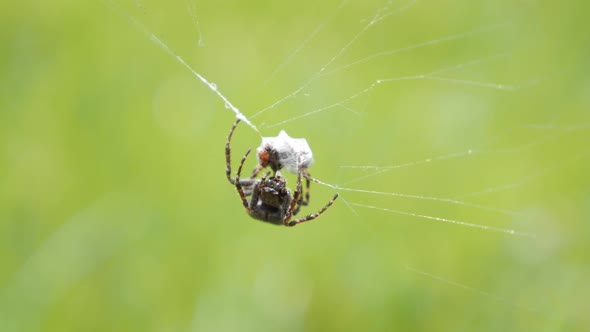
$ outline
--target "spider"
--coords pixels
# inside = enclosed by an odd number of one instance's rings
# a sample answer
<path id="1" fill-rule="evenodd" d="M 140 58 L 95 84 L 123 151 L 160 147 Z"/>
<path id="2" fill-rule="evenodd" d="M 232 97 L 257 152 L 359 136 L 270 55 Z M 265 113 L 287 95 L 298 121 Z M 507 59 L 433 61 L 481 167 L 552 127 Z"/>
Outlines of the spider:
<path id="1" fill-rule="evenodd" d="M 240 121 L 239 118 L 232 127 L 227 138 L 225 150 L 226 160 L 226 175 L 230 183 L 235 186 L 247 212 L 252 218 L 277 225 L 293 226 L 317 218 L 333 204 L 338 197 L 337 193 L 322 209 L 315 213 L 294 220 L 290 219 L 299 212 L 301 207 L 309 205 L 309 182 L 311 178 L 306 169 L 306 165 L 299 159 L 297 170 L 297 185 L 293 196 L 286 185 L 287 181 L 280 171 L 282 167 L 280 153 L 269 144 L 265 145 L 263 149 L 258 149 L 259 163 L 249 178 L 241 178 L 242 167 L 251 151 L 249 148 L 242 158 L 239 165 L 236 178 L 231 178 L 231 151 L 230 144 L 233 133 Z M 304 200 L 301 196 L 302 191 L 301 176 L 307 179 L 307 187 Z M 270 166 L 274 173 L 268 172 L 260 179 L 256 178 L 262 169 Z M 249 201 L 247 196 L 251 196 Z"/>

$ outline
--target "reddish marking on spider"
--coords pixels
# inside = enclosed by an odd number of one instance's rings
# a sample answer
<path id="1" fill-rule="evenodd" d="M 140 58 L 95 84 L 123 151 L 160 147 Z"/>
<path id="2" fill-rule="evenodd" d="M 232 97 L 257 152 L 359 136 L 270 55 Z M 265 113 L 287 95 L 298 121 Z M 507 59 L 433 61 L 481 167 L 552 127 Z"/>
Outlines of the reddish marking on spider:
<path id="1" fill-rule="evenodd" d="M 267 149 L 263 149 L 265 150 L 260 151 L 258 155 L 260 165 L 265 168 L 266 167 L 268 166 L 270 159 L 270 155 Z"/>

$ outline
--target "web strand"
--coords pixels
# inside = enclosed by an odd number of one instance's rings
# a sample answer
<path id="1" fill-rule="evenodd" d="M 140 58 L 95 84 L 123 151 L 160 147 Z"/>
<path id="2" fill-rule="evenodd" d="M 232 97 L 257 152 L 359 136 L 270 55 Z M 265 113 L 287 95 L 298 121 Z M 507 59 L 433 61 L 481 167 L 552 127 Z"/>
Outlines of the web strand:
<path id="1" fill-rule="evenodd" d="M 425 47 L 442 44 L 442 43 L 454 41 L 470 37 L 484 33 L 487 33 L 508 27 L 510 24 L 502 23 L 487 26 L 461 33 L 451 35 L 431 40 L 424 42 L 403 47 L 387 51 L 384 51 L 376 53 L 342 66 L 336 68 L 322 74 L 321 77 L 330 76 L 355 66 L 366 63 L 379 58 L 396 54 L 410 51 Z"/>
<path id="2" fill-rule="evenodd" d="M 520 87 L 510 85 L 486 82 L 479 82 L 463 80 L 458 80 L 432 76 L 433 75 L 452 71 L 465 68 L 469 66 L 479 65 L 486 62 L 499 60 L 507 57 L 511 54 L 508 52 L 499 53 L 494 55 L 442 68 L 432 72 L 425 74 L 393 78 L 379 79 L 375 81 L 367 87 L 346 98 L 334 103 L 300 115 L 296 116 L 271 124 L 264 126 L 267 128 L 271 128 L 284 125 L 291 122 L 296 121 L 334 109 L 343 105 L 351 101 L 368 94 L 378 86 L 384 83 L 389 83 L 397 81 L 416 80 L 433 80 L 444 81 L 457 84 L 496 89 L 498 90 L 515 91 Z"/>
<path id="3" fill-rule="evenodd" d="M 526 306 L 514 305 L 513 302 L 501 296 L 473 287 L 452 280 L 441 276 L 430 273 L 420 270 L 408 265 L 404 265 L 406 269 L 413 272 L 428 278 L 451 285 L 451 286 L 461 288 L 468 291 L 481 295 L 490 299 L 518 309 L 523 309 L 530 312 L 537 312 L 537 310 Z"/>
<path id="4" fill-rule="evenodd" d="M 375 195 L 396 197 L 413 199 L 427 201 L 432 201 L 455 205 L 464 206 L 486 211 L 494 212 L 505 215 L 512 216 L 519 215 L 514 211 L 512 211 L 503 209 L 470 203 L 450 198 L 444 198 L 420 195 L 407 194 L 392 192 L 388 192 L 355 188 L 344 187 L 324 182 L 315 178 L 309 177 L 310 180 L 318 184 L 328 187 L 337 191 L 342 191 L 358 193 Z"/>
<path id="5" fill-rule="evenodd" d="M 565 161 L 557 163 L 543 169 L 523 178 L 516 182 L 488 188 L 474 192 L 469 193 L 460 195 L 453 197 L 455 199 L 462 199 L 474 197 L 483 195 L 511 190 L 516 189 L 534 181 L 542 177 L 554 172 L 558 170 L 582 159 L 586 157 L 590 154 L 590 151 L 584 151 Z"/>
<path id="6" fill-rule="evenodd" d="M 346 185 L 364 180 L 368 178 L 374 177 L 393 170 L 426 164 L 434 162 L 461 158 L 471 156 L 494 154 L 516 154 L 525 152 L 541 145 L 545 143 L 556 139 L 568 133 L 589 128 L 583 124 L 578 126 L 572 126 L 557 133 L 545 136 L 511 149 L 486 149 L 482 148 L 478 149 L 468 149 L 464 151 L 452 153 L 410 162 L 388 166 L 382 166 L 364 165 L 354 166 L 348 165 L 340 166 L 341 168 L 356 169 L 369 169 L 374 170 L 374 173 L 364 175 L 344 182 L 343 185 Z M 512 131 L 511 128 L 508 132 Z M 578 157 L 573 159 L 579 159 Z"/>
<path id="7" fill-rule="evenodd" d="M 132 16 L 124 12 L 113 2 L 109 0 L 103 0 L 104 3 L 110 8 L 127 19 L 134 27 L 144 34 L 153 42 L 172 57 L 180 64 L 188 70 L 220 98 L 224 103 L 225 107 L 231 110 L 237 118 L 244 122 L 260 135 L 260 132 L 254 124 L 235 106 L 228 100 L 225 95 L 220 92 L 216 84 L 209 81 L 202 75 L 193 68 L 179 55 L 174 51 L 164 42 L 151 32 L 142 24 Z"/>
<path id="8" fill-rule="evenodd" d="M 253 115 L 252 118 L 256 118 L 267 111 L 276 107 L 287 100 L 295 97 L 304 90 L 316 80 L 321 77 L 322 72 L 323 72 L 344 53 L 362 36 L 373 26 L 386 18 L 404 11 L 412 7 L 418 0 L 413 0 L 400 7 L 389 11 L 389 7 L 384 7 L 378 10 L 371 21 L 366 25 L 342 48 L 325 64 L 321 67 L 319 71 L 311 77 L 308 81 L 298 88 L 287 95 L 268 106 L 262 109 Z"/>
<path id="9" fill-rule="evenodd" d="M 196 4 L 194 0 L 186 0 L 186 3 L 190 17 L 191 17 L 196 30 L 198 36 L 197 45 L 198 47 L 202 47 L 204 46 L 204 42 L 199 18 L 197 14 L 197 9 Z"/>
<path id="10" fill-rule="evenodd" d="M 344 0 L 338 7 L 333 14 L 320 24 L 284 61 L 275 69 L 269 78 L 265 81 L 264 85 L 268 85 L 283 69 L 285 67 L 308 45 L 310 41 L 314 39 L 323 29 L 340 11 L 350 0 Z"/>
<path id="11" fill-rule="evenodd" d="M 451 219 L 444 218 L 403 211 L 374 206 L 351 202 L 350 205 L 360 207 L 392 213 L 408 216 L 416 217 L 425 219 L 435 221 L 458 225 L 482 230 L 487 231 L 503 233 L 509 235 L 513 235 L 530 238 L 536 238 L 536 234 L 532 233 L 520 231 L 513 229 L 503 228 L 485 225 L 478 224 L 467 222 Z"/>

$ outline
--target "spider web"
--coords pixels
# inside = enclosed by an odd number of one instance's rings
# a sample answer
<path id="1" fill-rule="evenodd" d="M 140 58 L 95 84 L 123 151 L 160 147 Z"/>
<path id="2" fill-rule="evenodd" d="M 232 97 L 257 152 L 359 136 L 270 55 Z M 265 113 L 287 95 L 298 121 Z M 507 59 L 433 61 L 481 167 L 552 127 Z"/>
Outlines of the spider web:
<path id="1" fill-rule="evenodd" d="M 526 197 L 530 186 L 544 187 L 545 181 L 559 181 L 572 165 L 587 164 L 589 151 L 582 142 L 588 139 L 589 123 L 575 115 L 537 114 L 527 109 L 519 117 L 512 117 L 500 108 L 503 103 L 521 103 L 525 108 L 534 105 L 526 102 L 548 87 L 567 79 L 576 66 L 540 66 L 518 70 L 531 56 L 531 50 L 515 46 L 509 35 L 518 33 L 519 22 L 500 16 L 480 22 L 428 33 L 407 41 L 398 39 L 399 33 L 383 37 L 385 32 L 398 30 L 430 8 L 431 4 L 411 1 L 375 2 L 362 6 L 346 1 L 335 3 L 315 25 L 306 26 L 307 35 L 299 35 L 299 41 L 287 42 L 291 50 L 284 52 L 283 59 L 267 66 L 267 78 L 258 80 L 265 93 L 272 84 L 281 81 L 291 89 L 270 93 L 274 98 L 243 113 L 212 83 L 194 69 L 163 40 L 125 10 L 124 15 L 154 42 L 186 68 L 220 98 L 227 108 L 256 131 L 272 137 L 281 129 L 298 132 L 294 136 L 305 136 L 313 147 L 320 145 L 320 150 L 314 150 L 323 166 L 312 169 L 318 184 L 341 193 L 340 205 L 345 206 L 356 219 L 367 222 L 365 215 L 378 216 L 379 222 L 426 221 L 510 236 L 513 242 L 531 241 L 545 242 L 547 235 L 541 226 L 531 221 L 538 217 L 539 208 Z M 407 270 L 511 305 L 508 299 L 406 265 Z M 347 28 L 342 38 L 331 43 L 331 50 L 316 49 L 330 28 L 340 29 L 343 23 Z M 366 135 L 344 137 L 343 132 L 369 126 L 377 122 L 379 130 Z M 194 5 L 189 5 L 190 14 L 198 30 L 198 44 L 202 45 L 201 28 Z M 402 127 L 416 128 L 416 133 L 386 135 Z M 395 61 L 406 64 L 415 56 L 424 66 L 415 65 L 405 68 Z M 437 122 L 438 130 L 423 126 L 423 122 Z M 311 56 L 318 57 L 302 70 L 302 63 Z M 445 53 L 469 44 L 456 55 Z M 416 111 L 416 105 L 424 105 L 425 112 Z M 396 142 L 396 136 L 405 141 L 405 147 Z M 336 149 L 337 145 L 351 146 L 351 149 Z M 441 57 L 428 63 L 423 58 Z M 329 150 L 338 150 L 339 154 L 328 154 Z M 351 12 L 360 8 L 359 13 L 351 16 Z M 270 99 L 267 93 L 261 100 Z M 375 35 L 382 37 L 375 43 Z M 326 153 L 332 158 L 321 158 Z M 431 103 L 421 102 L 433 98 Z"/>
<path id="2" fill-rule="evenodd" d="M 504 252 L 506 271 L 487 271 L 496 278 L 539 269 L 538 261 L 549 260 L 569 273 L 575 271 L 559 253 L 570 248 L 568 241 L 585 215 L 580 206 L 587 203 L 587 191 L 570 189 L 563 183 L 588 182 L 588 178 L 575 178 L 589 167 L 590 120 L 580 105 L 587 105 L 587 82 L 577 82 L 579 66 L 572 55 L 571 61 L 532 62 L 540 50 L 530 45 L 518 45 L 516 34 L 530 44 L 535 34 L 522 34 L 522 22 L 503 13 L 475 18 L 473 8 L 463 23 L 457 19 L 465 16 L 420 22 L 423 14 L 438 9 L 437 4 L 421 1 L 335 1 L 323 3 L 311 22 L 273 20 L 281 40 L 273 39 L 259 48 L 277 48 L 274 58 L 255 61 L 256 71 L 247 71 L 248 55 L 263 55 L 248 49 L 247 42 L 264 40 L 263 32 L 248 39 L 237 31 L 242 28 L 254 33 L 255 22 L 237 22 L 208 16 L 223 11 L 206 2 L 184 1 L 171 13 L 160 13 L 161 5 L 142 0 L 104 2 L 153 42 L 207 89 L 224 108 L 228 130 L 235 115 L 256 132 L 249 142 L 235 142 L 239 146 L 258 147 L 261 136 L 274 136 L 283 129 L 294 137 L 306 137 L 317 161 L 311 171 L 317 179 L 309 211 L 316 211 L 337 191 L 341 198 L 314 224 L 344 217 L 341 227 L 374 228 L 376 243 L 396 242 L 436 255 L 449 250 L 462 259 L 470 259 L 474 268 L 485 266 L 484 258 L 468 256 L 468 251 L 481 245 L 488 250 Z M 446 259 L 444 265 L 421 264 L 409 250 L 399 245 L 395 263 L 382 262 L 371 265 L 370 257 L 377 257 L 379 246 L 362 248 L 349 256 L 370 268 L 391 263 L 415 279 L 426 278 L 430 287 L 449 287 L 452 297 L 472 293 L 478 297 L 477 303 L 532 313 L 536 321 L 584 321 L 575 307 L 584 307 L 584 300 L 562 301 L 562 312 L 540 303 L 553 283 L 542 278 L 527 289 L 521 282 L 502 284 L 470 278 L 470 274 Z M 274 312 L 278 309 L 260 299 L 265 309 L 297 325 L 312 299 L 312 288 L 303 276 L 278 263 L 280 279 L 304 284 L 302 294 L 290 294 L 291 314 Z M 192 329 L 207 329 L 206 316 L 215 317 L 215 308 L 225 306 L 210 293 L 196 304 Z M 582 268 L 578 278 L 544 273 L 547 279 L 572 280 L 579 286 L 588 272 Z M 155 112 L 155 121 L 174 130 L 187 124 L 170 122 L 165 114 Z M 213 68 L 205 54 L 227 58 L 227 67 Z M 271 283 L 278 269 L 269 265 L 261 273 L 264 284 Z M 176 37 L 168 28 L 184 16 L 183 37 Z M 219 19 L 226 30 L 208 28 L 208 22 Z M 346 270 L 344 280 L 355 286 L 354 271 Z M 305 8 L 292 4 L 294 13 L 309 14 Z M 371 290 L 366 288 L 355 295 L 360 302 Z M 569 87 L 572 83 L 586 84 L 586 90 Z M 413 29 L 420 24 L 432 24 L 429 28 Z M 420 243 L 403 242 L 404 235 Z M 427 246 L 436 241 L 441 250 Z M 553 97 L 565 91 L 568 97 Z M 265 285 L 256 284 L 261 294 Z M 230 51 L 221 50 L 234 43 Z"/>

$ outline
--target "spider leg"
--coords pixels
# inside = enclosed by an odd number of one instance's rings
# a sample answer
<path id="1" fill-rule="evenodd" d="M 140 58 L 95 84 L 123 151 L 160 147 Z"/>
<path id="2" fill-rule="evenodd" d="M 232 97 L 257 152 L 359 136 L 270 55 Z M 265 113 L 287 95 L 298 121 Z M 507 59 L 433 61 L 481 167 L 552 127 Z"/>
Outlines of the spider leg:
<path id="1" fill-rule="evenodd" d="M 300 164 L 298 168 L 297 178 L 296 191 L 295 189 L 294 195 L 292 199 L 286 214 L 283 220 L 283 224 L 287 225 L 294 213 L 293 212 L 295 207 L 298 203 L 300 200 L 300 198 L 302 190 L 301 179 L 302 171 L 302 167 Z"/>
<path id="2" fill-rule="evenodd" d="M 226 176 L 228 180 L 232 185 L 235 184 L 235 180 L 231 178 L 231 150 L 230 145 L 233 134 L 236 128 L 240 121 L 241 120 L 237 119 L 231 128 L 226 140 L 225 150 L 226 166 Z"/>
<path id="3" fill-rule="evenodd" d="M 240 121 L 240 119 L 237 119 L 232 126 L 226 140 L 225 148 L 226 170 L 226 176 L 231 185 L 235 185 L 237 180 L 231 177 L 231 148 L 230 146 L 232 138 L 236 128 Z M 248 179 L 239 179 L 240 184 L 244 187 L 245 195 L 247 196 L 251 195 L 253 185 L 257 182 L 256 177 L 263 168 L 258 164 L 251 175 Z"/>
<path id="4" fill-rule="evenodd" d="M 295 226 L 301 223 L 312 220 L 318 217 L 328 209 L 335 201 L 338 197 L 338 193 L 336 193 L 334 197 L 320 210 L 317 212 L 313 214 L 308 215 L 308 216 L 291 221 L 285 224 L 287 226 Z"/>
<path id="5" fill-rule="evenodd" d="M 310 180 L 311 174 L 310 176 L 309 172 L 305 171 L 303 174 L 306 180 L 306 185 L 305 200 L 302 200 L 303 205 L 307 206 L 309 204 L 310 198 Z"/>
<path id="6" fill-rule="evenodd" d="M 247 157 L 251 151 L 251 149 L 248 149 L 248 150 L 242 158 L 238 169 L 236 179 L 235 177 L 234 183 L 242 201 L 244 207 L 248 210 L 250 210 L 250 208 L 244 192 L 240 178 L 243 165 Z M 250 185 L 251 188 L 254 185 Z M 254 192 L 256 192 L 255 189 Z"/>
<path id="7" fill-rule="evenodd" d="M 250 174 L 250 179 L 253 179 L 257 177 L 260 172 L 261 171 L 265 168 L 260 165 L 257 165 L 254 169 L 251 175 Z"/>
<path id="8" fill-rule="evenodd" d="M 310 181 L 309 177 L 311 176 L 309 174 L 306 170 L 303 174 L 306 180 L 306 184 L 305 197 L 304 199 L 301 195 L 297 203 L 296 207 L 293 212 L 293 215 L 297 215 L 299 212 L 302 206 L 307 206 L 309 205 L 310 197 Z"/>
<path id="9" fill-rule="evenodd" d="M 241 120 L 237 119 L 230 130 L 226 142 L 225 148 L 226 168 L 226 176 L 231 185 L 235 185 L 237 180 L 231 177 L 231 149 L 230 145 L 233 134 L 236 128 L 240 121 Z M 250 196 L 253 190 L 252 187 L 256 183 L 255 176 L 253 176 L 248 179 L 239 179 L 240 184 L 243 186 L 243 189 L 246 196 Z"/>
<path id="10" fill-rule="evenodd" d="M 261 178 L 260 183 L 264 183 L 268 178 L 270 176 L 270 172 L 268 172 Z"/>

